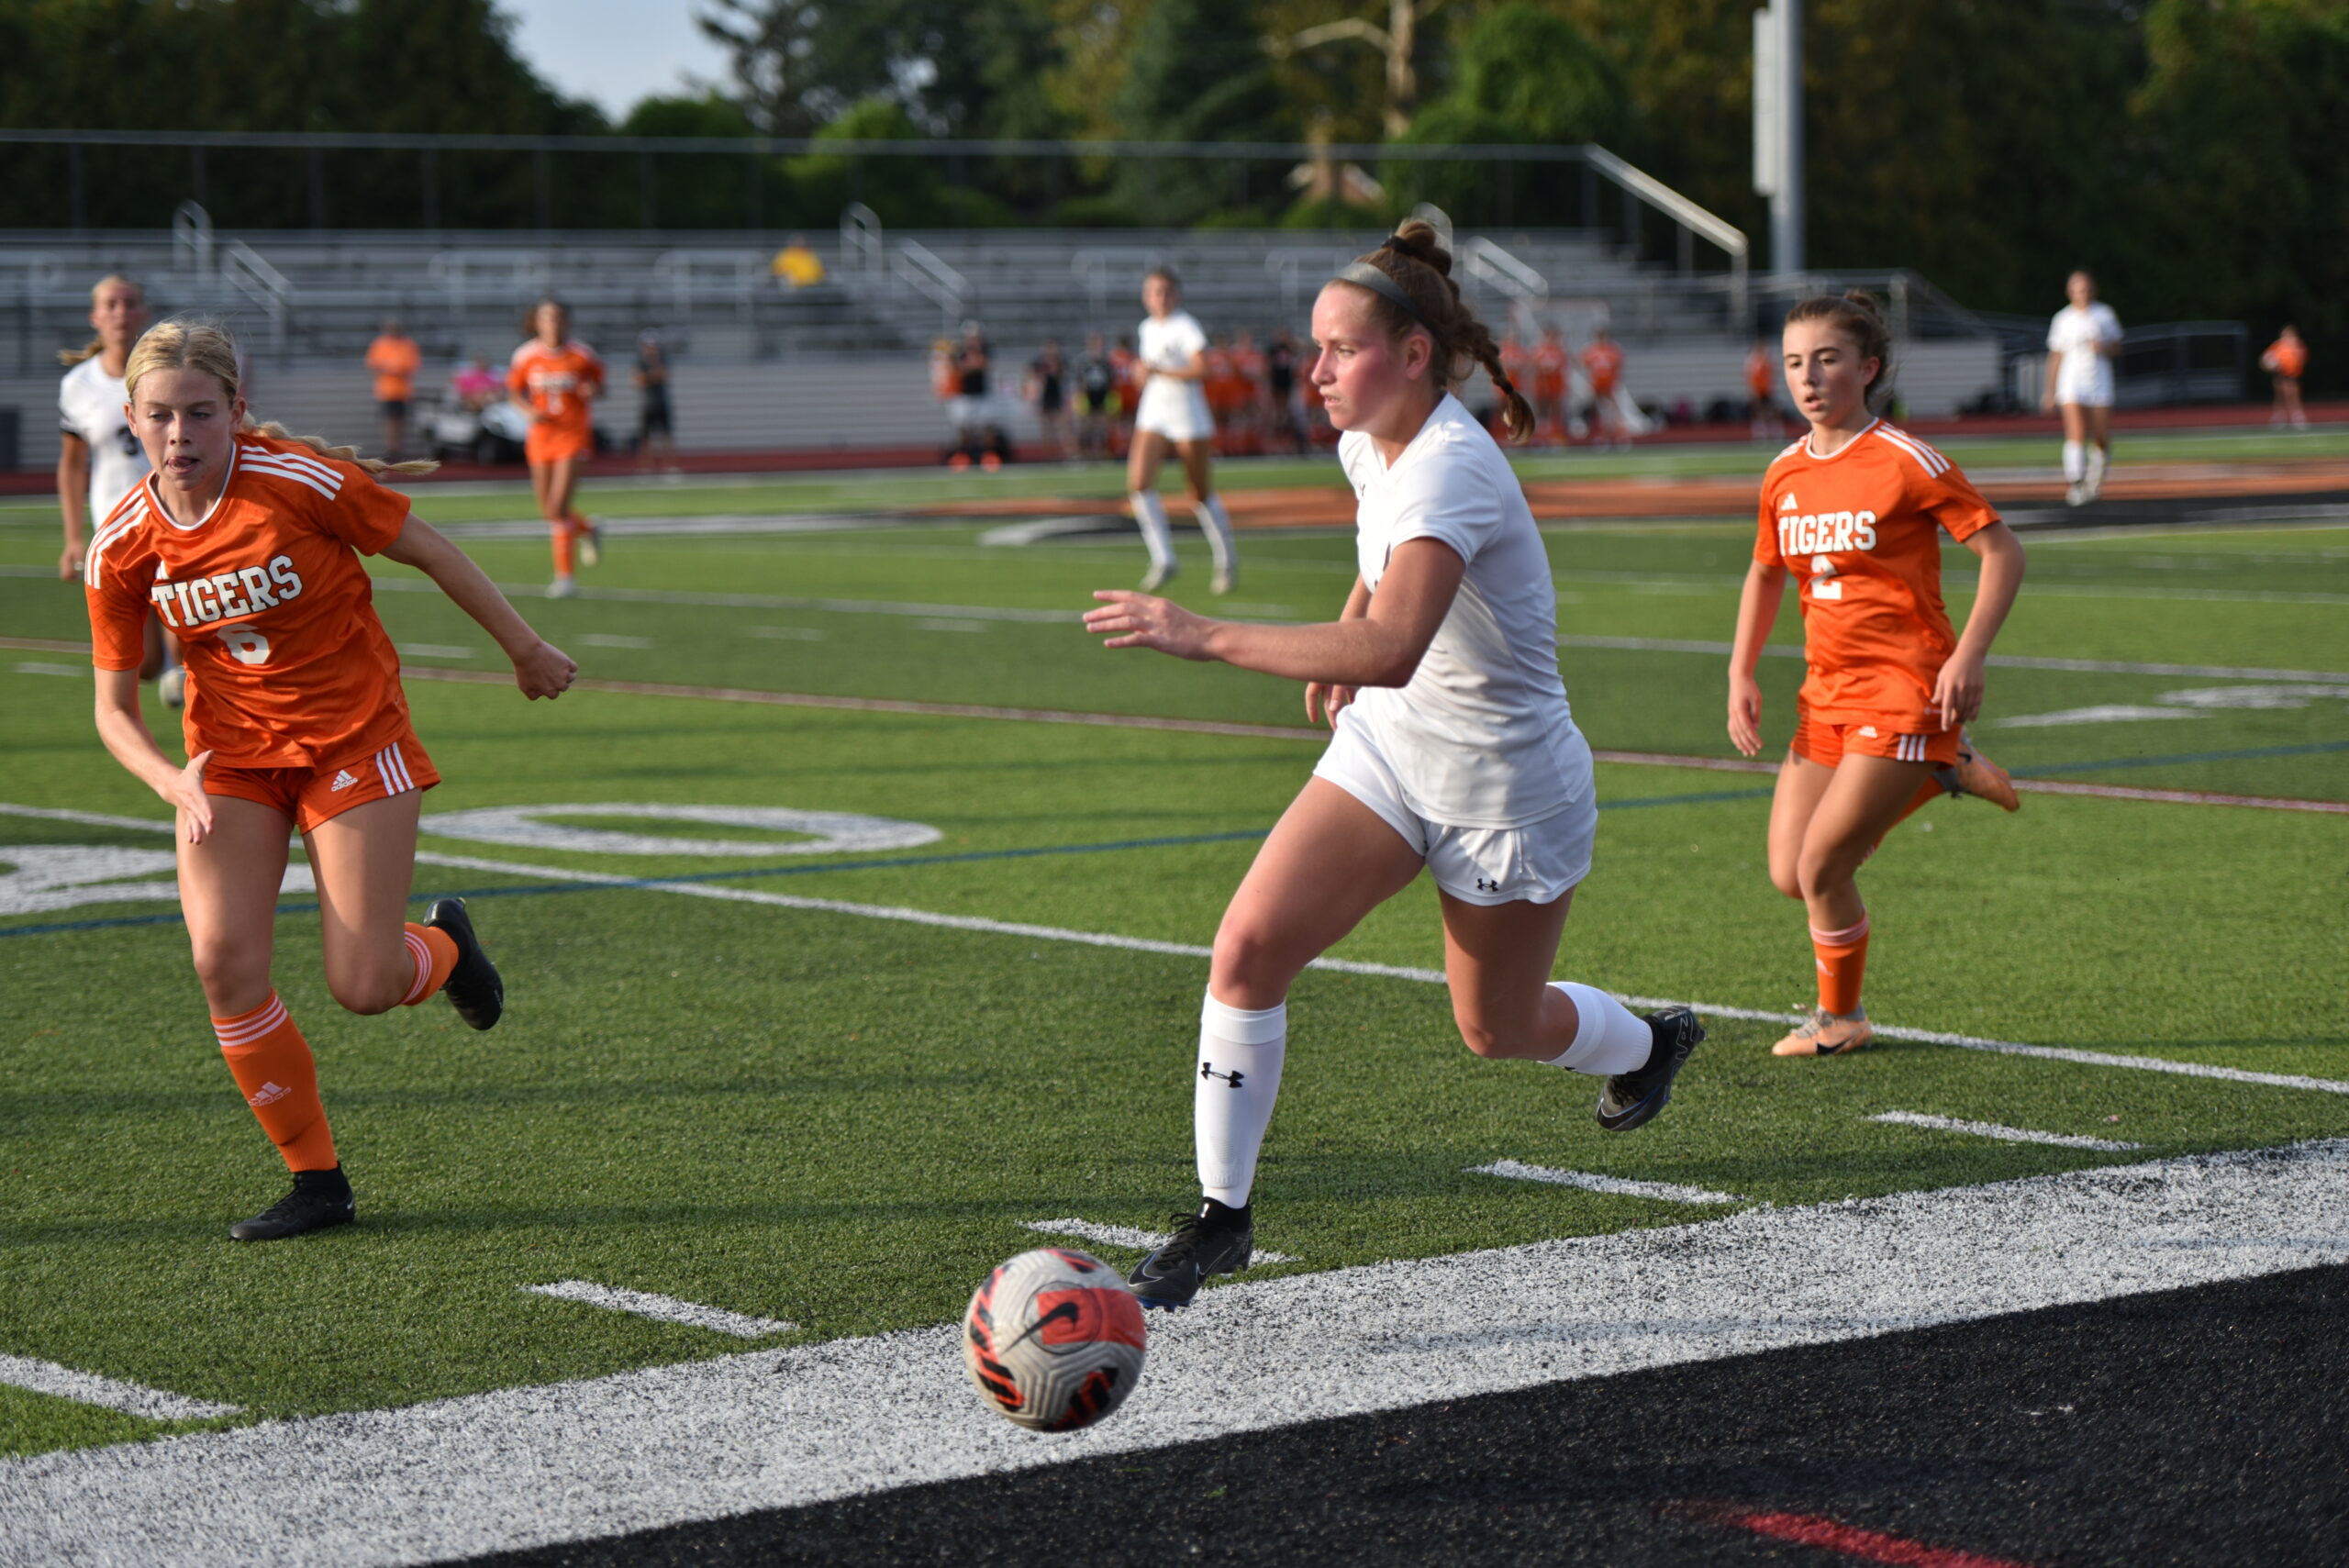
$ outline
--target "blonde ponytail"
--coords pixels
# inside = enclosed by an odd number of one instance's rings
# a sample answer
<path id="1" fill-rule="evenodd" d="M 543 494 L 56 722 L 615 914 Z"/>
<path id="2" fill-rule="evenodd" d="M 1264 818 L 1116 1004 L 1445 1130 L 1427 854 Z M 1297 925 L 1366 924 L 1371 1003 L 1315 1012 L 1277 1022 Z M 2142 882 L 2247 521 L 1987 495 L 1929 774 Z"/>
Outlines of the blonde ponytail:
<path id="1" fill-rule="evenodd" d="M 157 324 L 142 335 L 129 355 L 125 373 L 126 398 L 135 401 L 137 384 L 142 376 L 152 371 L 192 369 L 212 375 L 222 384 L 233 404 L 240 393 L 235 342 L 223 327 L 209 322 L 174 319 Z M 302 445 L 320 456 L 349 462 L 377 478 L 386 473 L 409 476 L 429 473 L 440 466 L 438 462 L 419 460 L 395 463 L 360 456 L 353 447 L 330 445 L 324 437 L 295 434 L 279 423 L 254 424 L 248 416 L 245 428 L 262 436 Z"/>

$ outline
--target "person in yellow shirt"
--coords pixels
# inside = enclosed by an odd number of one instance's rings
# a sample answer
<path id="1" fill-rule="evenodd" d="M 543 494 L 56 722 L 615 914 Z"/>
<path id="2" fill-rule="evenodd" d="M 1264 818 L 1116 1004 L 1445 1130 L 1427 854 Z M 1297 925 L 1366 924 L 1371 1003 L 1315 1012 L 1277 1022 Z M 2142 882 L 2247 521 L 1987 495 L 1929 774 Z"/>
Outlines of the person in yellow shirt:
<path id="1" fill-rule="evenodd" d="M 821 284 L 827 275 L 823 261 L 807 244 L 803 235 L 793 234 L 770 264 L 772 272 L 790 288 L 796 290 Z"/>
<path id="2" fill-rule="evenodd" d="M 386 319 L 367 351 L 364 363 L 376 378 L 374 395 L 384 420 L 386 462 L 400 461 L 416 375 L 420 368 L 421 357 L 419 346 L 404 333 L 397 319 Z"/>

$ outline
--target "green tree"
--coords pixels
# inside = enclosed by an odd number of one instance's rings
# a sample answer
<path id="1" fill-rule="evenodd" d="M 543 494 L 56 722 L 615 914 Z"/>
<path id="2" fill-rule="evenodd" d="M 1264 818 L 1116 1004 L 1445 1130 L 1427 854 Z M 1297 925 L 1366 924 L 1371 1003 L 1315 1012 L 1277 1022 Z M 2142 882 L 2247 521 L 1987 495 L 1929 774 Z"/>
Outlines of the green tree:
<path id="1" fill-rule="evenodd" d="M 1121 138 L 1137 140 L 1199 141 L 1290 140 L 1297 131 L 1278 92 L 1253 0 L 1155 0 L 1136 31 L 1126 71 L 1112 102 L 1112 117 Z M 1177 225 L 1194 222 L 1221 206 L 1247 207 L 1252 195 L 1275 191 L 1287 171 L 1267 165 L 1134 158 L 1118 169 L 1113 187 L 1119 197 L 1147 223 Z"/>
<path id="2" fill-rule="evenodd" d="M 1451 85 L 1442 96 L 1419 112 L 1409 131 L 1397 140 L 1411 145 L 1620 143 L 1631 119 L 1629 94 L 1616 63 L 1571 22 L 1530 0 L 1514 0 L 1484 15 L 1466 33 L 1452 60 Z M 1463 223 L 1565 224 L 1575 216 L 1562 206 L 1569 193 L 1555 166 L 1508 166 L 1485 161 L 1435 161 L 1387 160 L 1385 173 L 1398 207 L 1430 200 Z"/>

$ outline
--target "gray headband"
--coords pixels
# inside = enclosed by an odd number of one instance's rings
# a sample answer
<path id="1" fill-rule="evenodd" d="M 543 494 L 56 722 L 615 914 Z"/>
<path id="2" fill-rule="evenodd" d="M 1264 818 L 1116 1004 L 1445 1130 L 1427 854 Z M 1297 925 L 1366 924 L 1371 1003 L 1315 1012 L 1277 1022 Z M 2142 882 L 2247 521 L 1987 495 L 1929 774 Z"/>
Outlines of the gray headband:
<path id="1" fill-rule="evenodd" d="M 1413 322 L 1425 328 L 1427 325 L 1417 306 L 1406 291 L 1384 271 L 1365 261 L 1357 261 L 1349 263 L 1336 273 L 1331 282 L 1342 282 L 1367 288 L 1401 308 Z"/>

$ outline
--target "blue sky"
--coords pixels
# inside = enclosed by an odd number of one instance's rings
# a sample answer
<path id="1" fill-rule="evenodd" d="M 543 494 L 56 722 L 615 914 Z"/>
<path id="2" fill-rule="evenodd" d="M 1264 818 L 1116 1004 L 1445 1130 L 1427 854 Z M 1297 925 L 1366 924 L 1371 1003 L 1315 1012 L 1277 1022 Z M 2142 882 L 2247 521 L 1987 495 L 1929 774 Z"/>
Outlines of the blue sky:
<path id="1" fill-rule="evenodd" d="M 725 78 L 725 55 L 701 34 L 692 20 L 693 0 L 499 0 L 499 8 L 516 20 L 515 38 L 518 50 L 540 77 L 569 96 L 590 98 L 617 120 L 644 95 L 684 92 L 688 75 L 711 82 Z"/>

